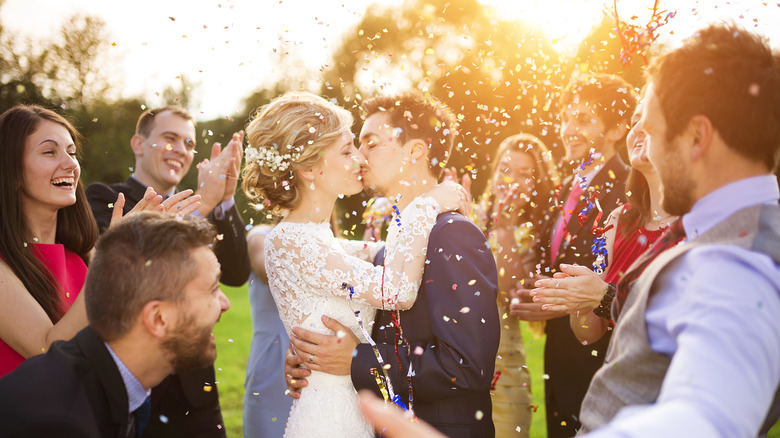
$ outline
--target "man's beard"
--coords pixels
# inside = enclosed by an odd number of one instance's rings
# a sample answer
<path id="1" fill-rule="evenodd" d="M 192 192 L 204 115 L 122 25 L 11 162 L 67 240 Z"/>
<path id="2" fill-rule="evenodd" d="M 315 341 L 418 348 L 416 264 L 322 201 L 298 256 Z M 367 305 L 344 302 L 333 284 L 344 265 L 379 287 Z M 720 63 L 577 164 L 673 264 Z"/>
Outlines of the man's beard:
<path id="1" fill-rule="evenodd" d="M 664 160 L 663 167 L 657 171 L 661 180 L 662 190 L 661 207 L 669 214 L 676 216 L 681 216 L 689 212 L 695 202 L 693 196 L 696 186 L 695 182 L 691 179 L 685 166 L 674 154 L 668 154 Z M 670 144 L 661 147 L 672 147 Z"/>
<path id="2" fill-rule="evenodd" d="M 373 185 L 369 185 L 365 184 L 365 179 L 364 181 L 363 190 L 366 195 L 370 197 L 386 197 L 387 191 L 384 187 Z"/>
<path id="3" fill-rule="evenodd" d="M 178 326 L 183 327 L 170 335 L 170 337 L 163 342 L 162 346 L 170 355 L 171 364 L 176 372 L 191 369 L 202 368 L 213 364 L 216 358 L 216 350 L 212 348 L 211 337 L 211 328 L 207 326 L 203 327 L 198 327 L 195 323 L 195 317 L 188 317 Z"/>
<path id="4" fill-rule="evenodd" d="M 677 177 L 675 181 L 668 181 L 668 183 L 662 183 L 663 187 L 661 206 L 666 213 L 676 216 L 681 216 L 689 212 L 692 208 L 695 202 L 692 195 L 695 184 L 687 175 Z"/>

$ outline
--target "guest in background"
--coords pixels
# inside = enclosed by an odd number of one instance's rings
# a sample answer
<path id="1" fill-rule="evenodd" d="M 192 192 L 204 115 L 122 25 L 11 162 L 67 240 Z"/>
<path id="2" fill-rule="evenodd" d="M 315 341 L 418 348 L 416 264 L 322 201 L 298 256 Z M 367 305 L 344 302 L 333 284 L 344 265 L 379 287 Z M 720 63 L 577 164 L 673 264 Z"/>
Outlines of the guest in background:
<path id="1" fill-rule="evenodd" d="M 177 194 L 177 186 L 189 170 L 194 159 L 196 140 L 194 120 L 190 113 L 176 105 L 145 110 L 139 117 L 135 133 L 129 142 L 136 159 L 133 173 L 125 182 L 108 185 L 97 181 L 86 188 L 87 195 L 101 231 L 105 231 L 114 208 L 110 206 L 121 192 L 128 200 L 123 210 L 127 211 L 143 198 L 148 188 L 165 197 Z M 222 270 L 221 282 L 231 286 L 240 286 L 246 282 L 250 271 L 243 222 L 233 199 L 236 190 L 242 153 L 243 133 L 236 133 L 224 150 L 218 143 L 212 146 L 210 158 L 198 164 L 198 186 L 196 191 L 200 204 L 195 214 L 206 218 L 216 227 L 218 238 L 214 248 Z M 195 436 L 221 438 L 225 436 L 213 364 L 201 370 L 187 370 L 165 379 L 153 392 L 152 420 L 146 431 L 146 437 L 191 437 Z M 159 418 L 166 418 L 168 422 L 161 422 Z"/>
<path id="2" fill-rule="evenodd" d="M 605 363 L 595 375 L 582 405 L 582 432 L 593 432 L 592 436 L 651 437 L 763 437 L 780 414 L 780 214 L 778 183 L 772 171 L 777 168 L 780 149 L 780 59 L 763 37 L 734 25 L 720 24 L 696 31 L 682 46 L 655 59 L 649 68 L 642 116 L 636 128 L 650 137 L 648 154 L 662 185 L 661 205 L 668 213 L 682 216 L 631 269 L 640 271 L 617 321 Z M 683 244 L 674 244 L 683 235 Z"/>
<path id="3" fill-rule="evenodd" d="M 648 249 L 666 230 L 671 222 L 677 219 L 664 211 L 660 205 L 661 189 L 660 180 L 648 157 L 649 137 L 644 131 L 635 129 L 642 114 L 643 104 L 639 104 L 632 117 L 632 128 L 627 137 L 628 154 L 632 168 L 626 186 L 626 196 L 629 203 L 615 209 L 606 225 L 613 228 L 606 233 L 609 264 L 601 276 L 585 266 L 573 265 L 561 265 L 561 273 L 556 273 L 553 279 L 543 279 L 536 282 L 536 288 L 531 291 L 534 302 L 545 303 L 542 310 L 555 311 L 565 311 L 571 314 L 570 319 L 571 328 L 579 340 L 585 344 L 597 342 L 610 328 L 612 303 L 615 299 L 619 310 L 625 301 L 628 290 L 617 291 L 617 285 L 634 261 Z"/>
<path id="4" fill-rule="evenodd" d="M 265 264 L 265 237 L 273 227 L 268 225 L 256 225 L 249 233 L 247 238 L 252 271 L 248 283 L 249 300 L 252 316 L 253 332 L 244 388 L 243 423 L 244 437 L 279 437 L 283 435 L 293 399 L 286 395 L 287 388 L 283 369 L 286 350 L 289 344 L 289 338 L 285 330 L 269 287 Z"/>
<path id="5" fill-rule="evenodd" d="M 52 341 L 69 339 L 87 324 L 83 297 L 80 293 L 86 277 L 89 258 L 98 236 L 98 230 L 80 181 L 79 150 L 79 134 L 67 120 L 53 111 L 34 105 L 18 105 L 0 115 L 0 155 L 3 169 L 0 178 L 0 303 L 0 377 L 11 372 L 27 358 L 47 351 Z"/>
<path id="6" fill-rule="evenodd" d="M 525 352 L 519 318 L 509 315 L 510 297 L 508 293 L 518 281 L 531 283 L 540 257 L 539 247 L 542 234 L 550 232 L 549 225 L 552 209 L 551 201 L 559 181 L 551 153 L 539 139 L 529 134 L 517 134 L 505 139 L 498 148 L 493 167 L 494 171 L 491 181 L 476 208 L 477 223 L 486 235 L 494 255 L 499 274 L 498 278 L 499 292 L 497 300 L 501 325 L 501 333 L 492 393 L 493 417 L 497 437 L 507 437 L 528 436 L 531 423 L 531 380 L 526 364 Z"/>
<path id="7" fill-rule="evenodd" d="M 625 201 L 625 186 L 628 170 L 616 152 L 616 147 L 624 145 L 636 99 L 633 88 L 619 77 L 605 74 L 578 75 L 564 88 L 560 100 L 561 134 L 573 175 L 564 181 L 559 199 L 561 212 L 554 221 L 553 231 L 547 243 L 541 245 L 543 252 L 540 274 L 551 277 L 558 270 L 560 264 L 600 265 L 601 261 L 594 253 L 595 228 L 604 226 L 607 214 Z M 568 313 L 541 310 L 542 304 L 531 302 L 529 285 L 519 284 L 515 297 L 519 300 L 511 305 L 513 314 L 524 320 L 546 320 L 545 372 L 549 377 L 545 382 L 547 425 L 549 437 L 573 437 L 579 427 L 579 410 L 590 380 L 602 363 L 608 342 L 608 335 L 592 345 L 583 346 L 572 332 Z"/>

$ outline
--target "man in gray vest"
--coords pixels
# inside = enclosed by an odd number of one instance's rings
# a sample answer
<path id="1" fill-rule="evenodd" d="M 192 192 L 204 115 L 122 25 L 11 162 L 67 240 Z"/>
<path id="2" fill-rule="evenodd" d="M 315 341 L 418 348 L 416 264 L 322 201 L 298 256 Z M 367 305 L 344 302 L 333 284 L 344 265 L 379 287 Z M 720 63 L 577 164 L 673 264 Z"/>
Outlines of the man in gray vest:
<path id="1" fill-rule="evenodd" d="M 780 195 L 774 174 L 780 154 L 780 56 L 773 54 L 763 38 L 732 25 L 715 25 L 698 32 L 681 47 L 658 58 L 649 69 L 643 115 L 635 128 L 649 137 L 649 158 L 659 172 L 663 187 L 662 207 L 669 213 L 683 217 L 676 228 L 684 238 L 681 244 L 659 253 L 648 265 L 640 259 L 631 267 L 645 270 L 632 286 L 618 320 L 604 364 L 592 381 L 581 410 L 582 432 L 594 432 L 587 436 L 708 437 L 752 437 L 765 434 L 780 414 L 777 390 L 780 377 Z"/>

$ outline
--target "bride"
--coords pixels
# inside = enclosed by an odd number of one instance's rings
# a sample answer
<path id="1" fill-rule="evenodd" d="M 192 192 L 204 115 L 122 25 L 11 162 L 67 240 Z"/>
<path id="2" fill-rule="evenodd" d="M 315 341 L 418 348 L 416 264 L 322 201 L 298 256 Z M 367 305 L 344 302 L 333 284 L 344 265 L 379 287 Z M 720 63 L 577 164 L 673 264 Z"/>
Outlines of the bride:
<path id="1" fill-rule="evenodd" d="M 286 330 L 291 335 L 291 327 L 300 326 L 316 332 L 332 334 L 320 321 L 323 314 L 346 323 L 361 342 L 366 342 L 376 309 L 408 309 L 414 303 L 422 276 L 429 234 L 440 212 L 455 210 L 465 193 L 463 187 L 451 182 L 441 184 L 411 202 L 394 220 L 388 232 L 384 266 L 374 266 L 372 262 L 383 243 L 336 239 L 329 224 L 334 204 L 338 198 L 359 193 L 362 189 L 360 176 L 363 157 L 355 147 L 351 127 L 353 120 L 349 112 L 310 93 L 292 92 L 279 97 L 260 109 L 246 129 L 249 145 L 246 150 L 243 188 L 249 199 L 258 200 L 257 208 L 284 215 L 283 219 L 268 235 L 265 242 L 267 270 L 271 292 Z M 308 379 L 309 384 L 293 404 L 285 432 L 286 437 L 348 436 L 353 437 L 374 437 L 374 432 L 359 412 L 356 393 L 349 377 L 314 371 Z"/>

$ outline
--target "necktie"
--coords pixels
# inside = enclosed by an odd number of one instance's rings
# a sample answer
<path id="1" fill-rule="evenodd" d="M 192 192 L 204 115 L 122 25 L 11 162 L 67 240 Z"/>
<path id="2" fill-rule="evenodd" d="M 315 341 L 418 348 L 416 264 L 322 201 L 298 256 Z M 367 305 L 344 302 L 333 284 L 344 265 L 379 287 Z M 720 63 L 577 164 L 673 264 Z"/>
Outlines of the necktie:
<path id="1" fill-rule="evenodd" d="M 682 220 L 678 219 L 671 224 L 669 228 L 645 253 L 641 255 L 633 265 L 634 268 L 625 274 L 618 283 L 617 288 L 617 299 L 615 305 L 618 311 L 621 309 L 633 284 L 652 261 L 662 252 L 674 246 L 682 240 L 685 236 Z M 613 319 L 619 312 L 613 312 Z"/>
<path id="2" fill-rule="evenodd" d="M 579 202 L 583 191 L 579 184 L 575 182 L 564 206 L 562 213 L 558 220 L 552 237 L 551 250 L 551 265 L 555 265 L 558 255 L 568 223 L 572 216 L 578 216 L 572 212 Z"/>
<path id="3" fill-rule="evenodd" d="M 151 411 L 151 398 L 152 397 L 148 396 L 141 405 L 132 413 L 135 419 L 136 426 L 135 429 L 136 433 L 135 434 L 136 437 L 140 437 L 150 417 Z"/>

